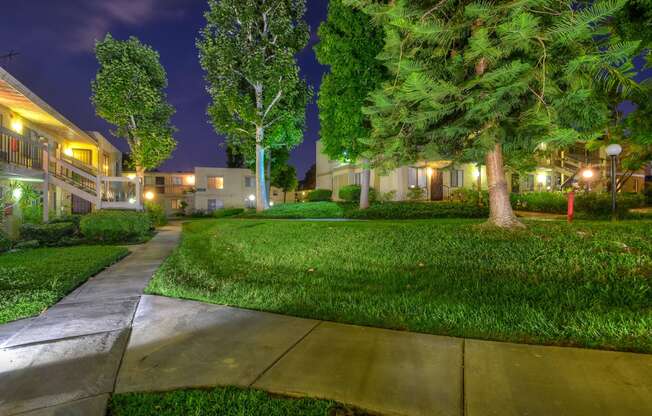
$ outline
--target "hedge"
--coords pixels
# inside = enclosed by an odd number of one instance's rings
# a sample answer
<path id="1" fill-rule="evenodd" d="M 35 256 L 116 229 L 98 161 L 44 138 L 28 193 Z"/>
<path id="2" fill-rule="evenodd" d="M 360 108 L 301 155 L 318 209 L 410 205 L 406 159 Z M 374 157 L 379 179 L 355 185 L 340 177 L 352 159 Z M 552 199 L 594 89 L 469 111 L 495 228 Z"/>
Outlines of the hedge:
<path id="1" fill-rule="evenodd" d="M 314 190 L 309 192 L 308 196 L 308 200 L 311 202 L 330 201 L 332 198 L 332 191 L 327 189 L 316 189 Z"/>
<path id="2" fill-rule="evenodd" d="M 0 231 L 0 253 L 10 250 L 12 247 L 12 241 L 4 233 Z"/>
<path id="3" fill-rule="evenodd" d="M 511 194 L 510 197 L 512 207 L 517 210 L 561 214 L 566 213 L 567 207 L 567 194 L 560 192 L 527 192 L 529 193 L 515 194 Z"/>
<path id="4" fill-rule="evenodd" d="M 216 218 L 221 218 L 235 216 L 243 213 L 246 211 L 242 208 L 223 208 L 225 209 L 220 209 L 213 211 L 212 216 Z"/>
<path id="5" fill-rule="evenodd" d="M 38 241 L 39 245 L 53 246 L 64 245 L 69 241 L 74 238 L 77 233 L 77 226 L 72 222 L 53 222 L 55 223 L 38 224 L 24 223 L 20 229 L 20 236 L 22 241 Z"/>
<path id="6" fill-rule="evenodd" d="M 89 240 L 101 242 L 132 242 L 141 241 L 149 235 L 153 227 L 151 220 L 148 214 L 144 212 L 115 210 L 101 210 L 87 215 L 82 219 L 80 225 L 83 236 Z"/>
<path id="7" fill-rule="evenodd" d="M 372 205 L 368 208 L 364 210 L 354 210 L 345 212 L 346 218 L 361 219 L 418 219 L 441 218 L 484 218 L 488 217 L 488 208 L 461 202 L 386 202 Z"/>
<path id="8" fill-rule="evenodd" d="M 530 192 L 521 194 L 512 194 L 510 198 L 514 209 L 527 211 L 548 213 L 563 214 L 567 212 L 568 197 L 567 193 L 557 192 Z M 575 194 L 575 211 L 588 217 L 593 218 L 606 217 L 611 215 L 611 194 L 607 192 L 584 192 Z M 641 194 L 631 193 L 619 193 L 617 196 L 617 208 L 619 216 L 623 216 L 632 208 L 640 207 L 645 205 L 645 196 Z"/>
<path id="9" fill-rule="evenodd" d="M 157 227 L 166 225 L 168 223 L 164 208 L 159 204 L 149 201 L 144 203 L 145 210 L 149 217 L 152 224 Z"/>
<path id="10" fill-rule="evenodd" d="M 358 203 L 360 201 L 361 189 L 361 185 L 348 185 L 341 188 L 338 193 L 338 198 L 346 202 L 354 202 Z M 369 201 L 374 202 L 377 198 L 377 194 L 374 188 L 369 187 Z"/>

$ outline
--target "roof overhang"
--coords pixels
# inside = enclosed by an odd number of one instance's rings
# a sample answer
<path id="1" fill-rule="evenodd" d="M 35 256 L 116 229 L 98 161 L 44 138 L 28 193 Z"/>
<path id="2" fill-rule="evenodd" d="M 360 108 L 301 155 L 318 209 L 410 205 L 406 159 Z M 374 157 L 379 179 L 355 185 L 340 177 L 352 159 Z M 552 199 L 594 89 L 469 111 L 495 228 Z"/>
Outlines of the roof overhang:
<path id="1" fill-rule="evenodd" d="M 0 66 L 0 104 L 8 108 L 14 113 L 27 120 L 39 126 L 55 131 L 65 139 L 87 141 L 92 143 L 96 143 L 95 139 L 71 122 L 25 86 L 4 69 Z"/>

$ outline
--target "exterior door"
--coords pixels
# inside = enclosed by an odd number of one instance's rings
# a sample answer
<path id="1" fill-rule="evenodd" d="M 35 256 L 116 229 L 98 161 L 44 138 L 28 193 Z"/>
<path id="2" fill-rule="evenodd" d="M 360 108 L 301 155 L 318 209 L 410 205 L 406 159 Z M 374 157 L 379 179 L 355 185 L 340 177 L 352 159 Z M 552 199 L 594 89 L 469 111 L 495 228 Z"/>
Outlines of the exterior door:
<path id="1" fill-rule="evenodd" d="M 92 207 L 90 202 L 78 197 L 74 193 L 71 197 L 71 214 L 77 214 L 82 215 L 87 214 L 91 212 Z"/>
<path id="2" fill-rule="evenodd" d="M 444 196 L 443 187 L 443 173 L 439 170 L 433 169 L 431 177 L 430 185 L 431 189 L 430 196 L 432 201 L 439 201 L 443 200 Z"/>

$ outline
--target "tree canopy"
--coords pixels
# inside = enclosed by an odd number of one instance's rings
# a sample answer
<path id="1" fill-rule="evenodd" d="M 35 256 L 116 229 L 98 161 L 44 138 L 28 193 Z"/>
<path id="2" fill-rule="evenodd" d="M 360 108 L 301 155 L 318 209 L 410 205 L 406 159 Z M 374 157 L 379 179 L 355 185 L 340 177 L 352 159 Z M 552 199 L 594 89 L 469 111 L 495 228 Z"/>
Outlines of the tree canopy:
<path id="1" fill-rule="evenodd" d="M 381 62 L 375 58 L 382 51 L 384 37 L 382 29 L 373 25 L 370 17 L 348 5 L 343 4 L 342 0 L 330 0 L 327 20 L 321 24 L 318 33 L 320 41 L 314 48 L 319 62 L 330 67 L 330 71 L 324 75 L 320 89 L 318 101 L 320 117 L 320 137 L 324 152 L 333 160 L 349 160 L 356 161 L 366 148 L 365 143 L 371 132 L 371 126 L 367 116 L 361 112 L 369 93 L 377 88 L 385 76 L 386 72 Z"/>
<path id="2" fill-rule="evenodd" d="M 246 155 L 255 151 L 256 168 L 257 210 L 268 208 L 265 181 L 265 154 L 268 149 L 284 147 L 289 149 L 302 141 L 306 104 L 311 92 L 302 78 L 294 56 L 307 44 L 309 33 L 303 18 L 305 11 L 305 0 L 209 0 L 209 10 L 205 13 L 206 25 L 197 41 L 201 66 L 205 70 L 208 91 L 213 99 L 208 111 L 212 123 L 218 133 L 224 134 L 233 146 L 243 148 L 242 153 Z"/>
<path id="3" fill-rule="evenodd" d="M 125 41 L 116 40 L 108 33 L 104 40 L 97 42 L 95 50 L 100 67 L 92 84 L 92 98 L 97 114 L 115 127 L 113 134 L 127 140 L 130 148 L 130 158 L 142 175 L 142 169 L 153 169 L 169 158 L 176 145 L 173 135 L 176 130 L 170 120 L 175 111 L 167 101 L 165 90 L 167 83 L 166 73 L 159 61 L 159 54 L 150 47 L 141 43 L 137 38 L 131 37 Z"/>

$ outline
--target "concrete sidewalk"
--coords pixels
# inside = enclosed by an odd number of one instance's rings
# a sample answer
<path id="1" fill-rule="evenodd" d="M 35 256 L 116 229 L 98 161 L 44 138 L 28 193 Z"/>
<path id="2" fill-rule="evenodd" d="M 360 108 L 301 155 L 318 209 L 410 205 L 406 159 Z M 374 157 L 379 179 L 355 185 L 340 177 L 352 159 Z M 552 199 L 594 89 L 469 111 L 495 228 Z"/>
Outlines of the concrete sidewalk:
<path id="1" fill-rule="evenodd" d="M 652 355 L 479 341 L 395 331 L 318 321 L 156 296 L 143 296 L 136 314 L 128 347 L 116 382 L 116 392 L 159 391 L 190 387 L 229 385 L 258 388 L 280 394 L 331 399 L 387 415 L 542 415 L 652 415 Z"/>
<path id="2" fill-rule="evenodd" d="M 31 415 L 104 415 L 108 396 L 114 389 L 116 375 L 128 340 L 131 323 L 143 290 L 154 272 L 176 246 L 180 235 L 180 226 L 169 226 L 160 230 L 158 234 L 146 244 L 132 248 L 132 252 L 128 257 L 90 279 L 56 305 L 37 317 L 19 321 L 0 327 L 0 415 L 26 414 Z"/>

